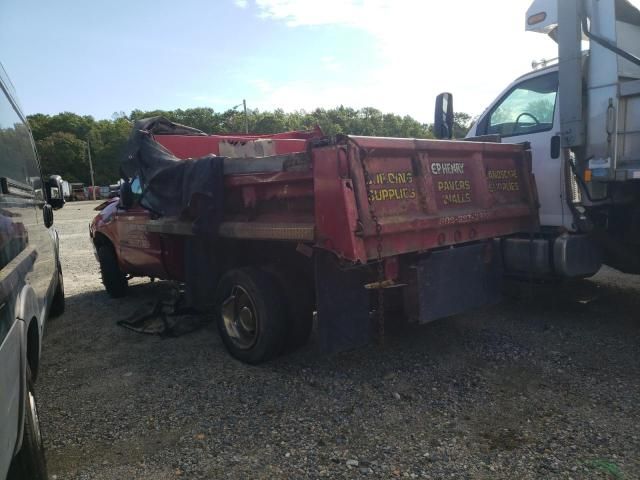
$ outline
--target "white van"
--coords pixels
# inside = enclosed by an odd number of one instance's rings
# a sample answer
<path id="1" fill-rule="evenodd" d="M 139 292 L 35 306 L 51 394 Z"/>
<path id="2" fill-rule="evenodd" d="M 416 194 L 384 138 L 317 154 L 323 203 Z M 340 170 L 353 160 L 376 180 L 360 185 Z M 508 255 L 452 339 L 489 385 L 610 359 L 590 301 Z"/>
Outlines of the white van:
<path id="1" fill-rule="evenodd" d="M 34 142 L 28 124 L 17 103 L 10 80 L 0 64 L 0 479 L 40 480 L 47 478 L 45 459 L 34 394 L 33 384 L 37 376 L 45 321 L 49 317 L 61 314 L 64 309 L 64 286 L 58 251 L 58 237 L 53 225 L 53 210 L 63 206 L 61 177 L 53 176 L 45 182 L 42 177 Z"/>

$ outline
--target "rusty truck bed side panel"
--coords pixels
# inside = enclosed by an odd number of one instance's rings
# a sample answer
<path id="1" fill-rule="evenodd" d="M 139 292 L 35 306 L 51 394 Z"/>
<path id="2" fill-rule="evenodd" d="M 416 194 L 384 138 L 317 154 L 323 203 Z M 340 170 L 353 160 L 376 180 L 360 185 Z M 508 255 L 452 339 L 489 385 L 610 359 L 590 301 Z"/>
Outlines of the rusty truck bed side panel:
<path id="1" fill-rule="evenodd" d="M 224 237 L 310 242 L 349 261 L 365 263 L 380 256 L 386 257 L 477 241 L 520 232 L 529 232 L 537 229 L 537 201 L 529 153 L 523 146 L 509 144 L 349 136 L 331 144 L 313 147 L 296 143 L 294 155 L 307 155 L 307 162 L 279 162 L 278 166 L 294 165 L 292 169 L 225 174 L 225 217 L 220 233 Z M 168 136 L 157 136 L 157 140 L 183 159 L 214 152 L 211 147 L 230 137 Z M 305 142 L 305 140 L 290 137 L 275 139 L 275 146 L 283 149 L 295 144 L 277 142 Z M 165 221 L 152 227 L 159 232 L 170 233 Z M 275 160 L 276 156 L 255 159 L 256 165 Z M 253 161 L 248 158 L 230 161 Z"/>

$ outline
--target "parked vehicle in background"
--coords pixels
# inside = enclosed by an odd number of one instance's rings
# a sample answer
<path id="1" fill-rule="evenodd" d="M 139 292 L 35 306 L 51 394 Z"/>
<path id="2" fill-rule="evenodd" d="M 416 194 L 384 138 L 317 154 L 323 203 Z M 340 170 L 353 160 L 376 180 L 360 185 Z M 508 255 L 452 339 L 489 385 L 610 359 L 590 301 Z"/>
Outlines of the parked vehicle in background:
<path id="1" fill-rule="evenodd" d="M 62 183 L 62 187 L 63 195 L 64 199 L 69 199 L 71 195 L 71 189 L 70 185 L 68 181 L 63 180 Z"/>
<path id="2" fill-rule="evenodd" d="M 71 200 L 74 201 L 86 200 L 87 198 L 84 185 L 83 183 L 71 183 Z"/>
<path id="3" fill-rule="evenodd" d="M 526 30 L 547 34 L 558 44 L 558 59 L 542 63 L 542 67 L 522 76 L 509 85 L 478 119 L 469 132 L 470 139 L 498 136 L 505 142 L 529 142 L 540 201 L 541 233 L 532 237 L 512 238 L 504 242 L 505 267 L 513 273 L 542 278 L 585 277 L 595 274 L 603 263 L 627 273 L 640 274 L 640 11 L 627 0 L 535 0 L 526 14 Z M 583 53 L 582 44 L 586 39 L 589 47 Z"/>
<path id="4" fill-rule="evenodd" d="M 108 187 L 94 186 L 88 186 L 84 188 L 85 192 L 85 196 L 87 200 L 97 200 L 103 198 L 107 198 L 108 192 Z M 104 192 L 106 195 L 102 196 Z"/>
<path id="5" fill-rule="evenodd" d="M 120 184 L 119 183 L 115 184 L 109 185 L 108 197 L 105 198 L 111 198 L 118 197 L 119 195 L 120 188 Z"/>
<path id="6" fill-rule="evenodd" d="M 199 308 L 213 308 L 224 343 L 233 356 L 245 362 L 259 363 L 307 342 L 314 313 L 317 309 L 320 340 L 325 352 L 360 346 L 370 340 L 370 310 L 378 309 L 377 333 L 384 335 L 384 295 L 387 288 L 404 297 L 404 309 L 413 320 L 424 323 L 499 300 L 502 270 L 495 238 L 537 229 L 537 207 L 528 151 L 521 145 L 346 136 L 330 142 L 319 130 L 260 136 L 243 135 L 215 136 L 159 119 L 140 122 L 132 132 L 144 146 L 129 152 L 121 168 L 133 181 L 122 185 L 120 198 L 107 203 L 89 227 L 106 289 L 114 298 L 126 294 L 128 276 L 145 276 L 186 282 L 188 303 Z"/>
<path id="7" fill-rule="evenodd" d="M 45 460 L 37 413 L 34 385 L 38 372 L 44 326 L 48 317 L 61 314 L 65 307 L 63 278 L 58 253 L 58 236 L 53 224 L 53 210 L 64 205 L 62 180 L 57 175 L 44 182 L 30 129 L 18 105 L 11 83 L 0 64 L 0 149 L 3 153 L 0 169 L 0 442 L 0 479 L 43 480 L 47 478 Z"/>

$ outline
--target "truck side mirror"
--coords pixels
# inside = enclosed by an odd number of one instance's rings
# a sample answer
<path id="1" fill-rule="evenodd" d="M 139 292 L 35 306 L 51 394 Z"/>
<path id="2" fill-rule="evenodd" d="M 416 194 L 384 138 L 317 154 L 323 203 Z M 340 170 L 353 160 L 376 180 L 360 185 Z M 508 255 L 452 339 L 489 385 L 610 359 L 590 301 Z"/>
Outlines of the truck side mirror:
<path id="1" fill-rule="evenodd" d="M 436 98 L 434 128 L 434 134 L 437 139 L 451 139 L 453 136 L 453 125 L 454 121 L 453 108 L 453 97 L 451 93 L 445 93 L 447 92 L 439 94 Z"/>
<path id="2" fill-rule="evenodd" d="M 134 202 L 134 198 L 131 186 L 130 180 L 125 180 L 120 186 L 120 205 L 124 210 L 131 208 Z"/>
<path id="3" fill-rule="evenodd" d="M 63 192 L 62 179 L 59 175 L 51 175 L 45 184 L 46 196 L 47 203 L 55 210 L 59 209 L 63 207 L 65 203 Z"/>

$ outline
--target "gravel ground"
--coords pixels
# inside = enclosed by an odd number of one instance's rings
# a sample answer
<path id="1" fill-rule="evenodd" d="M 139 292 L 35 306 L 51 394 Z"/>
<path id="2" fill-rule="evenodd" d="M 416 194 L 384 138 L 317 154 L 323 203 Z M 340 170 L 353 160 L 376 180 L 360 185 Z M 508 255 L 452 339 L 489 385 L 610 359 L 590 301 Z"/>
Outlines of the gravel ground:
<path id="1" fill-rule="evenodd" d="M 151 302 L 168 287 L 164 282 L 133 281 L 128 298 L 112 301 L 103 290 L 88 235 L 88 225 L 96 202 L 69 203 L 57 216 L 67 297 L 67 313 L 47 324 L 39 389 L 42 425 L 51 478 L 66 479 L 353 478 L 465 478 L 474 479 L 585 478 L 640 479 L 640 323 L 638 319 L 640 279 L 606 269 L 591 280 L 558 287 L 525 289 L 530 294 L 509 298 L 500 305 L 418 327 L 404 327 L 391 332 L 383 349 L 375 346 L 329 357 L 319 355 L 314 341 L 299 351 L 257 368 L 245 365 L 228 356 L 212 324 L 182 337 L 165 339 L 129 332 L 114 323 L 142 305 Z"/>

